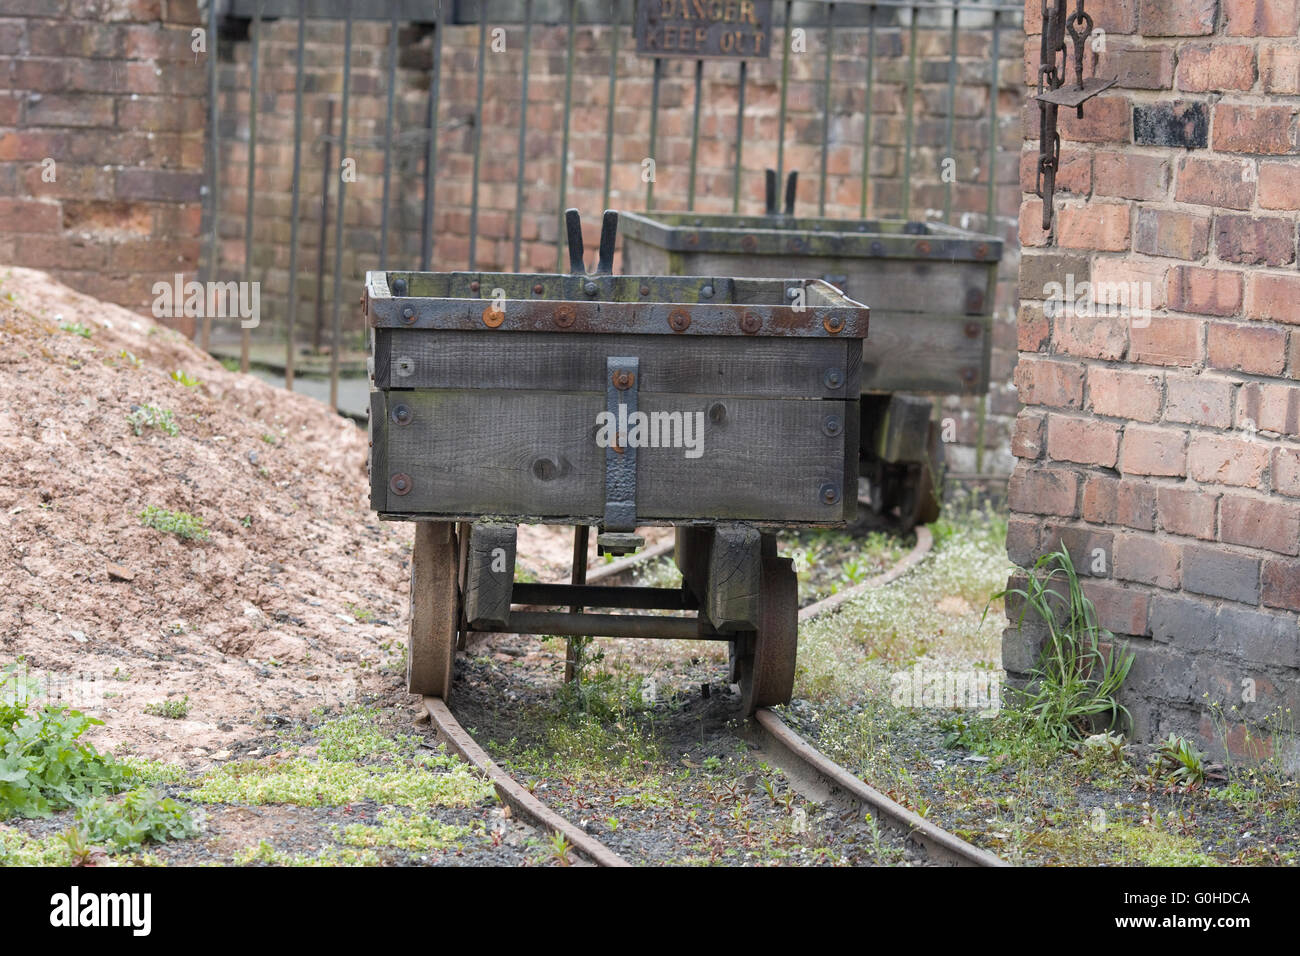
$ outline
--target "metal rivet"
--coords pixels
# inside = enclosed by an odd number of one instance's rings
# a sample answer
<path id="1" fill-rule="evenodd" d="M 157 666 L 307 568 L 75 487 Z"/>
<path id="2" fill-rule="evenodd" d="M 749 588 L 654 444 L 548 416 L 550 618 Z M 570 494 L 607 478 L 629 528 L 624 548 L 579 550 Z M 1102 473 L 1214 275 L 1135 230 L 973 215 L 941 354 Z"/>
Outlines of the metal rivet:
<path id="1" fill-rule="evenodd" d="M 884 247 L 882 242 L 878 241 L 873 241 L 870 245 L 870 250 L 873 256 L 882 256 L 884 253 Z"/>
<path id="2" fill-rule="evenodd" d="M 410 323 L 414 321 L 415 315 L 414 310 L 408 307 L 403 309 L 402 315 L 405 322 Z"/>
<path id="3" fill-rule="evenodd" d="M 648 296 L 651 290 L 648 285 L 640 285 L 639 294 L 643 296 Z"/>
<path id="4" fill-rule="evenodd" d="M 556 309 L 553 315 L 553 320 L 556 326 L 563 328 L 568 328 L 573 325 L 576 317 L 575 309 L 570 305 L 562 305 Z"/>
<path id="5" fill-rule="evenodd" d="M 486 308 L 482 314 L 482 320 L 485 326 L 492 328 L 497 328 L 502 324 L 505 318 L 505 311 L 497 309 L 495 305 L 491 305 Z"/>
<path id="6" fill-rule="evenodd" d="M 691 316 L 686 310 L 680 309 L 676 309 L 671 312 L 668 319 L 670 327 L 676 332 L 683 332 L 691 325 Z"/>
<path id="7" fill-rule="evenodd" d="M 986 257 L 988 253 L 988 248 L 986 244 L 981 243 L 975 246 L 975 254 L 976 258 L 982 259 Z"/>
<path id="8" fill-rule="evenodd" d="M 392 290 L 393 295 L 398 296 L 405 296 L 407 293 L 407 283 L 405 279 L 397 279 L 393 281 Z"/>
<path id="9" fill-rule="evenodd" d="M 842 433 L 843 427 L 842 423 L 839 417 L 835 415 L 829 415 L 823 420 L 822 429 L 825 434 L 831 437 L 835 437 Z"/>
<path id="10" fill-rule="evenodd" d="M 480 288 L 480 284 L 479 281 L 472 281 L 470 284 L 470 289 L 474 292 L 478 292 Z"/>
<path id="11" fill-rule="evenodd" d="M 967 337 L 972 338 L 977 338 L 980 334 L 982 328 L 980 323 L 972 321 L 965 324 L 964 330 Z"/>
<path id="12" fill-rule="evenodd" d="M 533 286 L 533 292 L 536 294 L 542 294 L 544 290 L 543 284 L 538 283 Z"/>
<path id="13" fill-rule="evenodd" d="M 832 314 L 826 317 L 823 321 L 823 326 L 828 333 L 833 334 L 837 334 L 844 329 L 845 325 L 844 317 Z"/>
<path id="14" fill-rule="evenodd" d="M 589 296 L 595 296 L 598 290 L 597 284 L 592 281 L 587 281 L 584 285 L 584 292 Z"/>
<path id="15" fill-rule="evenodd" d="M 786 290 L 786 297 L 793 300 L 798 297 L 800 290 L 793 287 Z"/>
<path id="16" fill-rule="evenodd" d="M 701 298 L 711 298 L 714 294 L 714 289 L 712 285 L 706 285 L 701 288 L 700 293 Z"/>
<path id="17" fill-rule="evenodd" d="M 402 473 L 397 473 L 390 477 L 389 488 L 391 492 L 398 496 L 405 496 L 412 490 L 413 484 L 412 480 L 409 475 Z"/>
<path id="18" fill-rule="evenodd" d="M 612 376 L 612 383 L 617 389 L 624 390 L 629 389 L 635 383 L 635 375 L 626 369 L 619 369 L 614 372 Z"/>
<path id="19" fill-rule="evenodd" d="M 699 241 L 699 237 L 697 233 L 689 233 L 685 238 L 686 243 L 689 245 L 696 245 Z"/>
<path id="20" fill-rule="evenodd" d="M 397 404 L 392 411 L 392 418 L 395 423 L 402 426 L 408 425 L 411 421 L 413 416 L 410 407 L 404 404 Z"/>
<path id="21" fill-rule="evenodd" d="M 755 334 L 762 328 L 762 320 L 754 312 L 745 312 L 741 318 L 740 322 L 740 326 L 743 332 L 747 334 Z"/>
<path id="22" fill-rule="evenodd" d="M 758 243 L 757 237 L 748 234 L 742 237 L 741 242 L 742 249 L 747 252 L 752 252 L 756 250 Z"/>
<path id="23" fill-rule="evenodd" d="M 843 375 L 842 371 L 837 368 L 826 369 L 823 377 L 823 381 L 826 387 L 833 390 L 841 388 L 844 383 Z"/>
<path id="24" fill-rule="evenodd" d="M 827 505 L 835 505 L 840 499 L 840 493 L 838 488 L 832 483 L 824 483 L 820 489 L 819 496 L 822 502 Z"/>
<path id="25" fill-rule="evenodd" d="M 931 244 L 927 241 L 924 240 L 917 243 L 915 247 L 917 254 L 928 256 L 932 250 Z"/>

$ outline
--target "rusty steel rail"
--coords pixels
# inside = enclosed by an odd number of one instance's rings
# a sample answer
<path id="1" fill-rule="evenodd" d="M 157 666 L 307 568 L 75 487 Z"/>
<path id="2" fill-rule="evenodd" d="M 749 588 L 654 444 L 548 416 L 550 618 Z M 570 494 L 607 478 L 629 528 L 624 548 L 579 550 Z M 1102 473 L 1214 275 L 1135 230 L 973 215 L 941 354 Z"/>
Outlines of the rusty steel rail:
<path id="1" fill-rule="evenodd" d="M 524 820 L 550 833 L 562 835 L 572 848 L 597 866 L 626 867 L 629 863 L 606 846 L 549 809 L 498 766 L 461 726 L 441 699 L 425 696 L 424 705 L 438 733 L 456 753 L 486 775 L 503 801 Z"/>

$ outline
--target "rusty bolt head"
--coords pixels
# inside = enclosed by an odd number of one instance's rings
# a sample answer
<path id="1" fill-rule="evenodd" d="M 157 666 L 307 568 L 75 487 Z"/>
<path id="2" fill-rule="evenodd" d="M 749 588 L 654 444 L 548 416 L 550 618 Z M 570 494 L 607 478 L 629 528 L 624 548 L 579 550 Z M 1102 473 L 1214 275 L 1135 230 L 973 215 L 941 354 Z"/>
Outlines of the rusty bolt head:
<path id="1" fill-rule="evenodd" d="M 835 437 L 841 434 L 843 429 L 843 423 L 839 416 L 833 415 L 827 415 L 823 421 L 822 426 L 823 432 L 828 436 Z"/>
<path id="2" fill-rule="evenodd" d="M 570 305 L 562 305 L 557 308 L 553 314 L 553 320 L 556 326 L 562 328 L 569 328 L 574 324 L 576 316 L 574 308 Z"/>
<path id="3" fill-rule="evenodd" d="M 402 473 L 398 473 L 391 476 L 389 483 L 389 488 L 392 493 L 398 496 L 405 496 L 413 489 L 413 482 L 409 475 Z"/>
<path id="4" fill-rule="evenodd" d="M 505 311 L 497 309 L 495 305 L 491 305 L 486 308 L 482 314 L 482 320 L 485 326 L 492 328 L 497 328 L 502 324 L 505 318 Z"/>
<path id="5" fill-rule="evenodd" d="M 806 242 L 801 238 L 793 238 L 790 243 L 790 247 L 793 252 L 803 252 L 806 248 Z"/>
<path id="6" fill-rule="evenodd" d="M 403 309 L 402 314 L 403 320 L 408 323 L 414 322 L 415 316 L 414 310 L 408 307 Z"/>
<path id="7" fill-rule="evenodd" d="M 752 252 L 757 249 L 758 241 L 756 236 L 748 234 L 742 237 L 741 242 L 742 250 L 748 252 Z"/>
<path id="8" fill-rule="evenodd" d="M 478 292 L 480 288 L 480 283 L 476 280 L 470 283 L 470 289 L 474 292 Z"/>
<path id="9" fill-rule="evenodd" d="M 685 331 L 691 325 L 691 316 L 685 309 L 675 309 L 669 315 L 668 321 L 671 328 L 676 332 L 680 333 Z"/>
<path id="10" fill-rule="evenodd" d="M 650 293 L 650 287 L 644 284 L 639 287 L 639 292 L 641 296 L 648 296 Z"/>
<path id="11" fill-rule="evenodd" d="M 617 389 L 624 390 L 631 388 L 635 381 L 635 375 L 631 372 L 625 369 L 620 369 L 613 372 L 612 377 L 612 383 Z"/>
<path id="12" fill-rule="evenodd" d="M 927 256 L 931 254 L 932 249 L 931 242 L 924 240 L 917 242 L 915 247 L 916 251 L 919 255 Z"/>
<path id="13" fill-rule="evenodd" d="M 394 407 L 391 417 L 394 423 L 400 426 L 408 425 L 412 419 L 412 411 L 409 406 L 403 404 L 399 404 Z"/>
<path id="14" fill-rule="evenodd" d="M 983 259 L 988 255 L 988 248 L 986 244 L 981 243 L 976 245 L 974 251 L 976 258 Z"/>
<path id="15" fill-rule="evenodd" d="M 838 488 L 833 484 L 828 482 L 823 484 L 819 491 L 820 500 L 827 505 L 833 505 L 839 502 L 840 498 L 840 493 Z"/>
<path id="16" fill-rule="evenodd" d="M 699 237 L 698 233 L 690 233 L 685 238 L 686 243 L 689 245 L 697 245 L 699 241 Z"/>
<path id="17" fill-rule="evenodd" d="M 544 290 L 544 287 L 542 283 L 536 283 L 533 287 L 534 294 L 542 294 Z"/>
<path id="18" fill-rule="evenodd" d="M 969 338 L 977 338 L 980 334 L 982 327 L 980 323 L 973 321 L 965 323 L 964 329 L 965 335 Z"/>
<path id="19" fill-rule="evenodd" d="M 762 322 L 758 315 L 752 312 L 747 311 L 742 316 L 740 320 L 740 326 L 743 332 L 747 334 L 755 334 L 762 328 Z"/>
<path id="20" fill-rule="evenodd" d="M 832 314 L 827 316 L 823 321 L 823 326 L 829 334 L 837 334 L 843 330 L 845 326 L 845 322 L 844 317 Z"/>

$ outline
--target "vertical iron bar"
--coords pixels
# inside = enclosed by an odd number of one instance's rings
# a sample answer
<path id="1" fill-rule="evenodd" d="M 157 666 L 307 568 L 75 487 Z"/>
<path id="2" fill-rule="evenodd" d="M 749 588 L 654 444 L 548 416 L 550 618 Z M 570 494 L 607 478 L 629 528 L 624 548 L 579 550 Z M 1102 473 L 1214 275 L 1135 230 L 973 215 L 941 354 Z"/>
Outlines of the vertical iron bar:
<path id="1" fill-rule="evenodd" d="M 382 198 L 379 269 L 386 269 L 387 257 L 391 187 L 391 173 L 392 137 L 397 60 L 398 56 L 398 6 L 394 1 L 390 25 L 388 85 L 387 95 L 384 154 L 384 172 Z"/>
<path id="2" fill-rule="evenodd" d="M 611 53 L 606 125 L 606 140 L 604 174 L 604 188 L 602 202 L 602 210 L 610 208 L 610 202 L 612 178 L 612 162 L 615 116 L 615 99 L 617 79 L 617 71 L 622 8 L 618 0 L 611 0 Z"/>
<path id="3" fill-rule="evenodd" d="M 479 182 L 483 123 L 483 105 L 486 65 L 487 9 L 487 0 L 479 0 L 480 12 L 480 31 L 478 52 L 476 98 L 472 170 L 471 207 L 469 225 L 468 260 L 467 269 L 471 271 L 475 270 L 480 186 Z"/>
<path id="4" fill-rule="evenodd" d="M 944 175 L 941 164 L 941 176 L 944 180 L 945 193 L 944 204 L 944 222 L 951 224 L 953 193 L 953 182 L 955 178 L 955 158 L 954 153 L 956 80 L 958 65 L 957 60 L 959 36 L 958 24 L 959 8 L 955 5 L 952 10 L 952 18 L 950 38 L 950 54 L 948 76 L 948 90 L 949 110 L 946 133 L 946 151 L 942 161 L 954 163 L 951 175 Z"/>
<path id="5" fill-rule="evenodd" d="M 442 40 L 444 29 L 443 0 L 438 0 L 433 44 L 429 100 L 427 105 L 426 122 L 427 139 L 426 143 L 424 204 L 422 218 L 422 237 L 421 270 L 430 271 L 434 244 L 433 220 L 435 208 L 438 126 Z"/>
<path id="6" fill-rule="evenodd" d="M 986 224 L 985 232 L 996 234 L 996 168 L 998 141 L 997 113 L 1000 78 L 1000 51 L 999 12 L 996 6 L 993 10 L 992 33 L 992 69 L 990 87 L 988 178 L 987 189 Z M 977 415 L 976 458 L 975 465 L 977 474 L 982 473 L 985 454 L 984 448 L 988 400 L 986 392 L 979 396 Z"/>
<path id="7" fill-rule="evenodd" d="M 784 177 L 784 138 L 786 121 L 787 95 L 789 76 L 789 60 L 791 49 L 792 0 L 787 0 L 784 11 L 782 72 L 777 137 L 777 182 L 780 183 Z"/>
<path id="8" fill-rule="evenodd" d="M 913 159 L 915 88 L 917 57 L 918 19 L 918 9 L 914 3 L 911 7 L 911 20 L 909 36 L 908 69 L 906 92 L 905 123 L 905 132 L 906 144 L 903 159 L 903 197 L 902 218 L 910 219 L 911 197 L 911 178 Z"/>
<path id="9" fill-rule="evenodd" d="M 263 1 L 257 0 L 252 27 L 250 50 L 251 63 L 250 80 L 245 222 L 244 237 L 244 281 L 251 282 L 253 273 L 252 249 L 253 245 L 253 219 L 256 161 L 260 41 Z M 240 371 L 248 373 L 250 365 L 251 330 L 240 322 Z"/>
<path id="10" fill-rule="evenodd" d="M 562 147 L 559 169 L 559 200 L 558 219 L 559 227 L 556 240 L 557 272 L 562 271 L 565 238 L 566 232 L 564 223 L 567 189 L 567 169 L 570 141 L 570 123 L 572 103 L 572 94 L 577 6 L 577 0 L 569 0 L 569 17 L 566 48 L 565 90 Z"/>
<path id="11" fill-rule="evenodd" d="M 285 389 L 293 391 L 296 341 L 296 319 L 298 303 L 297 277 L 302 133 L 302 106 L 304 82 L 305 12 L 306 0 L 298 0 L 298 24 L 295 62 L 296 66 L 294 122 L 294 138 L 289 265 L 289 296 L 287 326 L 285 374 Z"/>
<path id="12" fill-rule="evenodd" d="M 688 200 L 688 210 L 695 211 L 696 184 L 700 117 L 701 111 L 703 60 L 696 60 L 694 76 L 694 94 L 692 132 L 689 167 Z"/>
<path id="13" fill-rule="evenodd" d="M 738 101 L 736 119 L 736 150 L 733 185 L 732 210 L 733 214 L 738 213 L 740 196 L 743 151 L 744 131 L 745 98 L 747 74 L 747 63 L 746 59 L 741 59 L 739 66 L 738 89 Z"/>
<path id="14" fill-rule="evenodd" d="M 318 355 L 321 349 L 324 320 L 324 289 L 325 259 L 328 242 L 329 203 L 331 183 L 334 100 L 330 99 L 326 101 L 326 116 L 324 133 L 321 139 L 323 151 L 322 180 L 320 219 L 318 243 L 315 322 L 313 333 L 313 351 Z"/>
<path id="15" fill-rule="evenodd" d="M 654 210 L 654 188 L 657 175 L 657 162 L 654 156 L 656 150 L 658 111 L 662 70 L 662 62 L 661 58 L 655 58 L 653 62 L 652 94 L 651 99 L 648 152 L 648 157 L 651 161 L 651 177 L 647 183 L 646 198 L 646 211 Z"/>
<path id="16" fill-rule="evenodd" d="M 525 18 L 523 42 L 520 119 L 519 125 L 513 239 L 513 272 L 519 272 L 521 261 L 521 238 L 526 150 L 528 101 L 530 70 L 530 53 L 534 8 L 534 0 L 525 0 Z"/>
<path id="17" fill-rule="evenodd" d="M 829 134 L 832 104 L 831 99 L 832 71 L 834 48 L 834 20 L 835 2 L 828 2 L 826 9 L 826 53 L 824 81 L 824 108 L 822 134 L 819 197 L 819 216 L 825 216 L 827 181 Z"/>
<path id="18" fill-rule="evenodd" d="M 586 584 L 590 527 L 585 525 L 575 526 L 574 546 L 571 573 L 571 584 L 578 586 Z M 564 681 L 569 684 L 574 679 L 576 662 L 574 644 L 575 638 L 570 637 L 566 639 L 566 649 Z M 581 606 L 571 606 L 570 613 L 581 613 Z"/>
<path id="19" fill-rule="evenodd" d="M 868 46 L 867 57 L 867 80 L 864 116 L 863 160 L 860 202 L 860 217 L 864 219 L 868 217 L 869 205 L 872 132 L 874 83 L 874 64 L 877 6 L 873 3 L 869 9 Z"/>
<path id="20" fill-rule="evenodd" d="M 337 410 L 341 343 L 342 338 L 340 309 L 343 251 L 344 241 L 346 180 L 340 174 L 337 188 L 336 233 L 334 260 L 330 371 L 330 408 Z M 339 160 L 341 164 L 347 160 L 349 95 L 350 89 L 352 18 L 352 0 L 345 0 L 344 63 L 342 82 L 342 100 L 339 143 Z"/>
<path id="21" fill-rule="evenodd" d="M 208 192 L 209 214 L 209 243 L 207 280 L 216 280 L 220 265 L 219 240 L 219 223 L 220 213 L 218 172 L 220 160 L 219 131 L 219 74 L 217 58 L 217 20 L 216 3 L 208 7 L 207 41 L 208 49 L 209 145 L 209 173 Z M 205 307 L 200 324 L 200 346 L 205 352 L 209 351 L 211 332 L 211 314 Z"/>

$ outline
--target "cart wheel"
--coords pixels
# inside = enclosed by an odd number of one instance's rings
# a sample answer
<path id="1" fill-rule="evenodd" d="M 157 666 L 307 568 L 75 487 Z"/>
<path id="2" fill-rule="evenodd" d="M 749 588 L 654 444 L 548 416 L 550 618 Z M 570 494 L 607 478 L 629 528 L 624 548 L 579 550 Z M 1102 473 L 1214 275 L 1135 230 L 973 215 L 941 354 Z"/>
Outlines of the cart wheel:
<path id="1" fill-rule="evenodd" d="M 417 522 L 412 558 L 410 631 L 407 658 L 408 689 L 411 693 L 448 699 L 451 688 L 453 663 L 458 635 L 461 609 L 458 581 L 459 545 L 453 524 L 440 522 Z"/>
<path id="2" fill-rule="evenodd" d="M 797 580 L 791 559 L 764 558 L 762 564 L 759 629 L 747 643 L 750 647 L 738 657 L 739 678 L 744 714 L 749 717 L 758 708 L 789 703 L 793 692 L 797 647 L 797 619 L 798 613 Z"/>
<path id="3" fill-rule="evenodd" d="M 917 482 L 915 504 L 911 522 L 912 527 L 930 524 L 939 518 L 941 511 L 941 504 L 937 484 L 943 471 L 944 461 L 944 449 L 937 426 L 932 422 L 930 426 L 926 460 L 922 462 Z"/>

